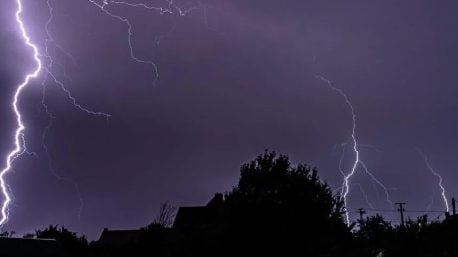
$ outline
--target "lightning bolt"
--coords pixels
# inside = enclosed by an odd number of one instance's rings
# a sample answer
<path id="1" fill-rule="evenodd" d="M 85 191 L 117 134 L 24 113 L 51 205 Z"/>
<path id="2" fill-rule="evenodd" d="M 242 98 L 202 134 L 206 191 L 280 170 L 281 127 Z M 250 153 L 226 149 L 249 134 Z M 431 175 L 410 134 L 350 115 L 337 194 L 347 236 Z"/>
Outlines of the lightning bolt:
<path id="1" fill-rule="evenodd" d="M 387 203 L 391 206 L 393 206 L 393 202 L 391 201 L 388 189 L 374 174 L 370 172 L 366 164 L 361 160 L 360 159 L 359 164 L 363 169 L 366 175 L 368 175 L 371 180 L 377 185 L 382 188 L 385 194 L 385 199 Z M 340 158 L 338 168 L 344 179 L 342 186 L 340 187 L 339 188 L 341 192 L 340 194 L 342 198 L 343 197 L 345 192 L 346 186 L 345 179 L 346 175 L 345 172 L 342 167 L 342 164 L 345 158 L 345 147 L 347 143 L 346 142 L 339 145 L 342 147 L 342 153 Z M 358 186 L 367 204 L 373 208 L 372 204 L 369 203 L 368 196 L 363 188 L 361 184 L 352 184 Z M 378 149 L 373 147 L 374 146 L 368 146 L 375 149 L 377 150 L 375 151 L 379 151 Z M 362 146 L 364 145 L 360 145 L 358 146 Z"/>
<path id="2" fill-rule="evenodd" d="M 363 169 L 366 175 L 368 175 L 372 180 L 374 182 L 380 187 L 383 189 L 385 196 L 385 201 L 390 205 L 388 206 L 393 207 L 394 204 L 390 198 L 390 193 L 389 195 L 388 188 L 372 173 L 371 173 L 366 165 L 363 161 L 360 161 L 359 163 Z"/>
<path id="3" fill-rule="evenodd" d="M 342 152 L 341 156 L 339 160 L 339 166 L 338 164 L 339 171 L 344 179 L 342 183 L 340 196 L 343 197 L 343 196 L 345 189 L 345 176 L 346 176 L 345 172 L 342 167 L 342 164 L 345 157 L 345 153 L 346 149 L 345 147 L 342 147 Z M 341 144 L 344 146 L 345 146 L 345 144 Z"/>
<path id="4" fill-rule="evenodd" d="M 48 125 L 45 129 L 42 136 L 42 145 L 48 157 L 48 167 L 54 177 L 61 181 L 71 184 L 74 188 L 80 202 L 80 207 L 78 213 L 78 219 L 80 220 L 84 202 L 78 184 L 74 180 L 67 176 L 62 175 L 54 169 L 49 150 L 46 144 L 46 137 L 53 124 L 55 117 L 49 109 L 46 103 L 46 81 L 49 79 L 63 91 L 74 107 L 90 115 L 102 116 L 108 119 L 111 115 L 103 112 L 90 110 L 88 107 L 82 106 L 72 94 L 63 81 L 58 79 L 56 75 L 52 71 L 56 62 L 50 53 L 51 45 L 61 52 L 71 60 L 74 65 L 76 62 L 72 55 L 65 50 L 62 46 L 58 44 L 52 35 L 49 28 L 53 21 L 54 17 L 54 9 L 51 0 L 45 0 L 49 11 L 49 17 L 45 25 L 46 38 L 45 43 L 45 50 L 43 56 L 48 62 L 44 69 L 47 73 L 43 83 L 43 91 L 42 104 L 44 109 L 50 120 Z M 151 61 L 142 59 L 136 56 L 133 45 L 133 29 L 132 25 L 128 19 L 112 13 L 106 8 L 109 4 L 116 5 L 122 5 L 130 7 L 139 7 L 157 11 L 161 14 L 167 13 L 172 14 L 174 10 L 178 10 L 179 16 L 184 16 L 193 10 L 197 9 L 197 7 L 192 7 L 185 10 L 180 8 L 172 1 L 168 1 L 168 8 L 150 6 L 146 4 L 140 3 L 135 4 L 118 1 L 99 1 L 89 0 L 89 2 L 95 5 L 106 14 L 123 22 L 128 28 L 128 44 L 131 58 L 136 62 L 152 66 L 154 81 L 159 77 L 158 69 L 155 63 Z M 65 67 L 59 64 L 64 70 L 65 77 L 68 78 L 66 74 Z"/>
<path id="5" fill-rule="evenodd" d="M 6 164 L 0 173 L 0 185 L 3 197 L 3 200 L 1 204 L 1 213 L 0 226 L 5 224 L 8 220 L 9 212 L 8 208 L 11 201 L 11 197 L 9 191 L 8 186 L 5 180 L 5 175 L 12 169 L 12 165 L 15 160 L 24 153 L 26 152 L 26 148 L 24 136 L 24 132 L 26 128 L 23 122 L 21 113 L 18 106 L 21 94 L 25 88 L 29 85 L 31 80 L 37 78 L 42 69 L 42 63 L 39 57 L 38 47 L 32 42 L 28 34 L 21 17 L 23 10 L 23 8 L 21 0 L 16 0 L 17 9 L 15 14 L 15 18 L 19 28 L 22 37 L 26 46 L 30 48 L 33 52 L 33 59 L 36 65 L 34 70 L 26 75 L 22 83 L 18 85 L 14 94 L 13 101 L 11 105 L 16 118 L 17 127 L 14 136 L 14 143 L 15 147 L 9 153 L 6 158 Z"/>
<path id="6" fill-rule="evenodd" d="M 347 209 L 346 213 L 345 213 L 347 224 L 350 224 L 350 221 L 348 208 L 347 197 L 350 192 L 349 181 L 356 171 L 358 165 L 360 161 L 359 156 L 360 155 L 356 135 L 356 116 L 354 108 L 347 95 L 340 89 L 334 86 L 331 81 L 321 76 L 317 75 L 316 78 L 326 83 L 328 87 L 342 96 L 346 104 L 349 108 L 351 112 L 352 120 L 352 126 L 351 135 L 352 147 L 355 154 L 355 158 L 350 171 L 347 175 L 339 168 L 344 177 L 342 190 L 341 195 L 343 199 L 345 208 Z"/>
<path id="7" fill-rule="evenodd" d="M 81 214 L 82 202 L 82 198 L 78 186 L 74 181 L 67 177 L 60 175 L 53 169 L 48 148 L 45 143 L 46 136 L 52 125 L 55 118 L 46 103 L 46 95 L 47 81 L 49 79 L 63 91 L 73 106 L 88 114 L 109 118 L 111 115 L 103 112 L 90 110 L 79 103 L 66 86 L 53 72 L 54 65 L 57 64 L 63 67 L 65 77 L 68 78 L 64 67 L 53 59 L 49 51 L 51 44 L 75 63 L 74 57 L 63 49 L 55 40 L 50 32 L 49 27 L 53 21 L 54 15 L 54 9 L 50 0 L 46 0 L 49 11 L 49 17 L 45 25 L 46 38 L 44 52 L 40 53 L 39 48 L 31 39 L 28 34 L 21 16 L 23 12 L 23 4 L 22 0 L 16 0 L 16 8 L 15 18 L 25 45 L 33 51 L 33 60 L 35 63 L 35 69 L 31 72 L 25 75 L 23 82 L 17 86 L 11 105 L 16 118 L 16 129 L 14 135 L 14 148 L 7 154 L 5 167 L 0 172 L 0 187 L 3 198 L 1 204 L 1 208 L 0 227 L 8 221 L 9 213 L 9 208 L 12 198 L 9 187 L 5 180 L 5 176 L 11 171 L 14 161 L 24 153 L 35 154 L 27 151 L 24 133 L 26 129 L 19 106 L 20 97 L 24 89 L 30 84 L 31 80 L 37 78 L 42 71 L 46 71 L 46 76 L 42 82 L 43 88 L 42 104 L 43 108 L 50 119 L 48 126 L 46 127 L 42 136 L 43 147 L 49 159 L 49 168 L 55 177 L 63 181 L 73 184 L 77 192 L 81 202 L 79 214 Z M 129 20 L 119 15 L 114 14 L 106 7 L 109 5 L 122 5 L 130 7 L 139 7 L 157 11 L 161 14 L 167 13 L 171 14 L 177 11 L 180 16 L 184 16 L 194 10 L 200 9 L 196 7 L 191 7 L 187 9 L 183 9 L 175 4 L 172 0 L 167 0 L 168 8 L 156 7 L 141 3 L 134 4 L 126 2 L 110 0 L 97 1 L 95 0 L 88 0 L 106 14 L 126 24 L 128 29 L 128 42 L 131 58 L 138 63 L 150 65 L 153 71 L 154 81 L 158 79 L 159 75 L 157 67 L 155 63 L 149 60 L 145 60 L 136 56 L 133 45 L 133 27 Z M 47 60 L 46 64 L 43 64 L 41 57 Z"/>
<path id="8" fill-rule="evenodd" d="M 14 95 L 11 105 L 16 118 L 16 128 L 13 139 L 14 143 L 14 147 L 6 156 L 5 166 L 0 172 L 0 187 L 3 198 L 1 203 L 0 214 L 0 226 L 4 225 L 8 220 L 9 216 L 9 206 L 12 199 L 9 187 L 5 180 L 5 176 L 11 171 L 14 161 L 24 153 L 34 154 L 27 151 L 24 133 L 26 129 L 19 106 L 20 97 L 25 88 L 30 85 L 31 80 L 36 79 L 44 69 L 48 76 L 52 78 L 55 83 L 60 86 L 75 107 L 89 114 L 100 115 L 108 118 L 110 115 L 105 113 L 92 111 L 79 104 L 76 99 L 60 80 L 50 71 L 55 63 L 48 51 L 49 47 L 49 43 L 52 43 L 73 60 L 72 56 L 63 50 L 61 46 L 57 44 L 49 32 L 48 26 L 52 22 L 53 16 L 53 9 L 49 0 L 47 2 L 49 8 L 50 16 L 45 26 L 47 36 L 45 44 L 45 52 L 42 56 L 37 45 L 33 43 L 28 33 L 23 20 L 22 21 L 23 7 L 22 0 L 16 0 L 16 6 L 15 19 L 20 33 L 25 45 L 33 51 L 33 60 L 35 63 L 35 69 L 26 75 L 22 83 L 17 86 Z M 47 114 L 53 119 L 48 107 L 45 103 L 45 87 L 43 93 L 42 104 Z M 48 65 L 44 66 L 40 58 L 45 56 L 49 61 Z M 48 148 L 44 149 L 48 154 Z M 45 83 L 46 79 L 42 82 Z"/>
<path id="9" fill-rule="evenodd" d="M 159 78 L 159 71 L 157 66 L 155 62 L 137 56 L 134 49 L 133 42 L 133 26 L 129 19 L 120 15 L 116 14 L 109 10 L 109 5 L 120 5 L 134 8 L 137 7 L 143 8 L 148 10 L 157 11 L 160 15 L 167 14 L 174 14 L 176 11 L 180 16 L 184 16 L 193 11 L 202 8 L 195 6 L 185 9 L 176 5 L 173 0 L 165 0 L 168 4 L 167 8 L 163 7 L 153 6 L 143 3 L 131 3 L 122 1 L 110 0 L 88 0 L 101 11 L 112 18 L 116 19 L 123 23 L 127 26 L 127 41 L 129 49 L 130 57 L 132 60 L 140 64 L 149 65 L 152 70 L 153 82 L 156 82 Z"/>
<path id="10" fill-rule="evenodd" d="M 57 43 L 50 32 L 49 27 L 52 22 L 54 18 L 54 9 L 51 3 L 51 0 L 46 1 L 48 7 L 49 13 L 49 17 L 45 25 L 46 38 L 45 43 L 45 53 L 42 55 L 48 60 L 48 64 L 44 68 L 49 76 L 55 84 L 59 86 L 66 95 L 71 102 L 73 106 L 82 111 L 88 114 L 106 117 L 107 119 L 111 117 L 111 115 L 103 112 L 98 111 L 94 111 L 87 108 L 78 103 L 77 99 L 73 96 L 71 92 L 65 85 L 65 83 L 58 79 L 56 75 L 52 72 L 53 66 L 56 63 L 49 52 L 50 44 L 54 45 L 55 47 L 65 55 L 72 60 L 73 63 L 77 63 L 76 62 L 72 55 L 69 53 L 61 46 Z M 52 117 L 49 112 L 48 108 L 43 97 L 42 105 L 50 117 Z"/>
<path id="11" fill-rule="evenodd" d="M 444 186 L 443 185 L 443 179 L 441 175 L 437 172 L 435 170 L 431 165 L 427 156 L 419 149 L 417 149 L 418 152 L 422 157 L 428 170 L 438 179 L 438 185 L 441 191 L 441 196 L 445 207 L 447 212 L 449 212 L 449 204 L 447 199 L 446 190 Z"/>
<path id="12" fill-rule="evenodd" d="M 42 135 L 42 146 L 48 158 L 48 169 L 54 177 L 60 181 L 70 184 L 74 189 L 76 193 L 79 202 L 79 206 L 77 216 L 79 222 L 83 211 L 84 202 L 80 188 L 77 182 L 69 177 L 68 176 L 64 176 L 60 174 L 55 170 L 51 156 L 49 148 L 46 143 L 46 139 L 47 135 L 51 128 L 56 117 L 51 112 L 46 104 L 46 90 L 47 88 L 46 81 L 50 75 L 46 74 L 45 78 L 42 84 L 43 87 L 42 100 L 41 102 L 46 113 L 49 117 L 49 123 L 45 128 Z"/>
<path id="13" fill-rule="evenodd" d="M 330 89 L 334 91 L 341 96 L 344 100 L 350 111 L 352 119 L 352 124 L 351 135 L 350 140 L 355 157 L 352 163 L 350 171 L 347 173 L 344 172 L 342 168 L 342 162 L 344 158 L 345 151 L 343 150 L 339 163 L 339 170 L 343 177 L 343 181 L 340 195 L 344 202 L 344 206 L 347 211 L 345 212 L 345 216 L 347 224 L 350 224 L 350 221 L 348 205 L 348 198 L 350 191 L 350 182 L 351 178 L 355 175 L 359 166 L 361 166 L 369 177 L 385 191 L 386 199 L 390 206 L 393 206 L 393 202 L 391 201 L 389 195 L 388 190 L 381 181 L 377 179 L 373 173 L 371 173 L 365 164 L 360 158 L 360 146 L 358 142 L 356 134 L 357 126 L 357 118 L 355 110 L 353 105 L 350 100 L 348 96 L 344 91 L 339 88 L 335 87 L 331 81 L 319 75 L 314 76 L 319 80 L 323 81 Z M 362 189 L 362 192 L 368 203 L 367 195 Z M 342 145 L 344 146 L 348 143 L 344 143 Z"/>
<path id="14" fill-rule="evenodd" d="M 45 50 L 43 56 L 48 62 L 44 70 L 46 71 L 46 75 L 42 83 L 43 88 L 42 99 L 41 103 L 45 111 L 49 118 L 49 122 L 42 134 L 42 146 L 48 158 L 48 168 L 52 175 L 57 179 L 72 186 L 76 193 L 79 202 L 78 215 L 77 213 L 78 220 L 81 220 L 82 210 L 83 212 L 84 201 L 78 183 L 69 176 L 65 176 L 56 171 L 54 167 L 49 148 L 46 144 L 46 138 L 48 133 L 51 128 L 56 117 L 51 112 L 46 102 L 47 79 L 51 79 L 53 83 L 61 89 L 74 107 L 90 115 L 101 116 L 109 119 L 111 115 L 103 112 L 91 110 L 80 104 L 72 94 L 70 90 L 66 87 L 65 83 L 57 78 L 52 71 L 56 62 L 50 53 L 51 44 L 53 46 L 71 60 L 73 64 L 76 64 L 74 57 L 68 52 L 55 40 L 50 31 L 50 26 L 53 22 L 54 18 L 54 9 L 51 0 L 45 0 L 48 8 L 49 16 L 44 28 L 46 36 L 45 43 Z M 67 74 L 64 66 L 59 64 L 63 69 L 65 77 L 71 81 Z"/>
<path id="15" fill-rule="evenodd" d="M 52 23 L 54 18 L 54 9 L 50 0 L 45 0 L 49 11 L 49 17 L 45 24 L 46 39 L 45 40 L 43 53 L 40 53 L 38 45 L 33 43 L 26 29 L 22 19 L 23 7 L 23 0 L 15 0 L 17 7 L 15 17 L 20 32 L 25 45 L 33 51 L 33 60 L 35 63 L 35 69 L 29 73 L 25 75 L 23 82 L 17 86 L 11 105 L 16 118 L 16 129 L 14 135 L 14 148 L 7 154 L 5 167 L 0 171 L 0 187 L 3 198 L 1 204 L 1 208 L 0 227 L 8 221 L 9 213 L 9 208 L 12 198 L 9 187 L 4 178 L 12 169 L 13 164 L 16 159 L 25 153 L 37 155 L 27 150 L 24 134 L 26 129 L 19 106 L 20 97 L 24 89 L 29 86 L 32 79 L 36 79 L 43 70 L 47 74 L 42 82 L 43 92 L 41 103 L 50 120 L 42 135 L 42 141 L 43 147 L 49 159 L 49 168 L 55 177 L 63 181 L 73 184 L 78 195 L 81 203 L 79 214 L 80 217 L 82 206 L 82 198 L 77 184 L 71 179 L 57 173 L 54 169 L 51 160 L 49 149 L 45 143 L 46 136 L 52 125 L 55 117 L 50 110 L 46 102 L 46 92 L 48 80 L 49 80 L 61 89 L 74 107 L 88 114 L 110 118 L 112 115 L 98 111 L 94 111 L 80 104 L 63 81 L 58 78 L 53 72 L 55 65 L 61 66 L 64 70 L 63 72 L 66 79 L 71 81 L 67 74 L 64 66 L 53 59 L 50 50 L 51 46 L 55 47 L 75 64 L 76 62 L 72 55 L 56 42 L 50 31 L 49 27 Z M 158 79 L 159 75 L 157 65 L 152 61 L 140 58 L 135 55 L 133 43 L 133 27 L 130 21 L 126 18 L 113 13 L 108 9 L 108 5 L 121 5 L 134 8 L 139 7 L 156 11 L 160 14 L 172 14 L 176 12 L 182 17 L 193 11 L 201 8 L 194 6 L 185 9 L 176 5 L 173 0 L 167 0 L 168 7 L 157 7 L 142 3 L 130 3 L 121 1 L 109 0 L 89 0 L 89 2 L 95 5 L 103 12 L 111 17 L 120 21 L 127 26 L 128 35 L 127 39 L 131 58 L 138 63 L 152 66 L 154 81 Z M 41 58 L 47 61 L 42 62 Z"/>
<path id="16" fill-rule="evenodd" d="M 353 184 L 357 186 L 358 186 L 359 189 L 361 193 L 364 198 L 367 205 L 372 209 L 374 209 L 374 207 L 370 201 L 367 194 L 366 193 L 362 185 L 358 183 L 359 184 Z"/>
<path id="17" fill-rule="evenodd" d="M 358 189 L 359 187 L 360 192 L 366 203 L 366 205 L 370 207 L 371 209 L 375 209 L 374 205 L 371 203 L 367 194 L 363 187 L 360 183 L 353 183 L 355 184 L 351 184 L 351 186 L 357 186 Z M 340 186 L 332 191 L 333 195 L 334 194 L 337 192 L 342 190 L 343 186 Z"/>

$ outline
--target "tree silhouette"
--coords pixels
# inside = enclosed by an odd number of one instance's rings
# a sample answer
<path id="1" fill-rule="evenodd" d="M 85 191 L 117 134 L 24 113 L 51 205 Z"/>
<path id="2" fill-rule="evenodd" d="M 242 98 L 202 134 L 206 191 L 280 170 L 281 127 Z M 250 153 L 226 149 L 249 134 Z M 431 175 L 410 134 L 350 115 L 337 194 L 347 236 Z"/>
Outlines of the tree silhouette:
<path id="1" fill-rule="evenodd" d="M 155 228 L 159 227 L 166 228 L 170 228 L 173 224 L 173 222 L 175 218 L 177 210 L 177 208 L 171 205 L 167 202 L 164 202 L 160 204 L 159 208 L 159 212 L 157 216 L 156 216 L 154 220 L 147 228 Z"/>
<path id="2" fill-rule="evenodd" d="M 372 243 L 377 244 L 382 242 L 384 238 L 388 238 L 389 234 L 393 233 L 393 228 L 389 222 L 385 221 L 383 217 L 377 214 L 376 216 L 369 217 L 364 220 L 359 220 L 359 229 L 355 234 L 360 238 L 369 241 Z"/>
<path id="3" fill-rule="evenodd" d="M 4 232 L 0 232 L 0 238 L 7 238 L 12 237 L 16 234 L 15 231 L 2 231 Z"/>
<path id="4" fill-rule="evenodd" d="M 327 256 L 338 252 L 342 257 L 342 249 L 351 238 L 351 233 L 343 221 L 342 216 L 344 210 L 342 200 L 333 196 L 327 184 L 320 181 L 316 170 L 306 165 L 300 164 L 294 168 L 286 156 L 267 151 L 251 162 L 242 166 L 239 183 L 233 190 L 225 195 L 225 200 L 220 211 L 220 215 L 213 225 L 214 230 L 220 232 L 220 242 L 224 242 L 222 254 L 228 255 L 247 256 L 274 255 L 281 256 L 301 253 L 305 256 Z"/>
<path id="5" fill-rule="evenodd" d="M 365 219 L 358 221 L 359 225 L 359 230 L 355 231 L 355 236 L 358 240 L 358 243 L 354 250 L 357 250 L 359 256 L 385 256 L 385 251 L 393 241 L 393 236 L 395 231 L 390 222 L 385 221 L 383 217 L 377 214 L 376 216 L 369 217 Z"/>
<path id="6" fill-rule="evenodd" d="M 78 237 L 76 233 L 69 230 L 63 226 L 59 227 L 56 225 L 51 225 L 43 230 L 35 230 L 35 237 L 39 239 L 54 239 L 61 244 L 67 255 L 68 256 L 82 256 L 87 250 L 88 242 L 85 236 Z"/>

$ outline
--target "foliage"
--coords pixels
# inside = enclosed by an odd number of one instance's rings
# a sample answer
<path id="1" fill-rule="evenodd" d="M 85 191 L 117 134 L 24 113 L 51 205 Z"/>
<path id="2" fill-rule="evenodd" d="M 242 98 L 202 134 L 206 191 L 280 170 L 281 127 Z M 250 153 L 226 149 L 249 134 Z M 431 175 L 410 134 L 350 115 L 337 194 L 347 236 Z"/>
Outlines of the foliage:
<path id="1" fill-rule="evenodd" d="M 79 237 L 76 233 L 69 230 L 63 226 L 59 227 L 56 225 L 51 225 L 43 230 L 35 230 L 35 238 L 40 239 L 54 239 L 61 244 L 62 248 L 64 249 L 68 256 L 82 256 L 83 253 L 87 251 L 88 243 L 87 239 L 83 236 Z"/>
<path id="2" fill-rule="evenodd" d="M 326 183 L 321 182 L 315 169 L 303 164 L 293 167 L 287 156 L 282 155 L 278 156 L 275 152 L 266 152 L 251 162 L 242 166 L 239 183 L 232 191 L 226 194 L 224 203 L 219 210 L 219 214 L 208 228 L 213 244 L 210 248 L 224 249 L 220 254 L 226 256 L 232 255 L 247 256 L 274 255 L 278 256 L 289 255 L 299 252 L 312 256 L 327 256 L 338 253 L 342 256 L 342 250 L 351 236 L 349 228 L 345 225 L 342 218 L 343 206 L 341 199 L 332 196 L 331 190 Z"/>
<path id="3" fill-rule="evenodd" d="M 14 236 L 15 235 L 15 231 L 2 231 L 4 232 L 0 232 L 0 238 L 9 238 Z"/>

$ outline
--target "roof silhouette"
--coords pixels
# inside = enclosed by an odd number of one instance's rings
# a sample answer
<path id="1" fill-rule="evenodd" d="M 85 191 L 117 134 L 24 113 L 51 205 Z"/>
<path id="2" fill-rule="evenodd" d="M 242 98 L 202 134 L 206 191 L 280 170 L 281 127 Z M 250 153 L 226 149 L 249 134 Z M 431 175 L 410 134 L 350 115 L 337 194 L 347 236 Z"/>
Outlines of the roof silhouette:
<path id="1" fill-rule="evenodd" d="M 141 232 L 140 230 L 109 230 L 105 228 L 102 233 L 98 241 L 99 242 L 104 244 L 115 245 L 121 246 L 126 244 L 136 242 Z"/>
<path id="2" fill-rule="evenodd" d="M 179 207 L 173 226 L 174 229 L 182 230 L 186 230 L 200 228 L 204 227 L 207 224 L 213 219 L 217 213 L 218 209 L 223 202 L 223 194 L 215 194 L 215 196 L 210 200 L 206 206 L 186 207 Z"/>
<path id="3" fill-rule="evenodd" d="M 34 239 L 12 238 L 0 238 L 0 256 L 5 257 L 20 257 L 29 256 L 56 257 L 60 257 L 64 256 L 61 246 L 56 240 L 50 239 Z"/>

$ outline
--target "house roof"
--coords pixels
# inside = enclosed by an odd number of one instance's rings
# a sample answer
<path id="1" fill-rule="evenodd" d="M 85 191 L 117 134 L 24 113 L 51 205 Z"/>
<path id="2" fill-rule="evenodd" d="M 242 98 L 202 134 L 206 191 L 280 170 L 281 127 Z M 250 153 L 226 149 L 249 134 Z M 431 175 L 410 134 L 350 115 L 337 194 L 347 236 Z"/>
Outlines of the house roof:
<path id="1" fill-rule="evenodd" d="M 178 229 L 187 229 L 198 228 L 203 226 L 207 224 L 214 218 L 216 213 L 215 211 L 220 207 L 223 202 L 223 194 L 216 194 L 209 202 L 206 206 L 190 207 L 179 207 L 173 226 L 173 228 Z"/>
<path id="2" fill-rule="evenodd" d="M 117 245 L 124 245 L 133 242 L 137 241 L 141 231 L 139 230 L 109 230 L 105 228 L 102 233 L 98 241 L 98 242 L 106 244 Z"/>
<path id="3" fill-rule="evenodd" d="M 205 224 L 208 218 L 208 212 L 207 207 L 203 206 L 201 207 L 180 207 L 178 210 L 173 226 L 173 228 L 178 229 L 187 229 L 192 228 L 199 227 Z"/>

